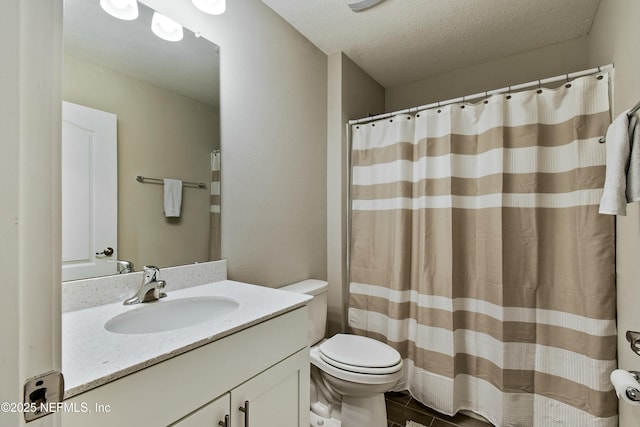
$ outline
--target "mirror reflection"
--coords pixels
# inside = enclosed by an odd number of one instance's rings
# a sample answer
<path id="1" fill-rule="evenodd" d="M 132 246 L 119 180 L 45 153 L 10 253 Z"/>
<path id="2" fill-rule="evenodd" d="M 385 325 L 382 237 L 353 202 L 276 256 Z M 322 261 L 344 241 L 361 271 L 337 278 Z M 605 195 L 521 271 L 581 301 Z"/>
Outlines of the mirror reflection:
<path id="1" fill-rule="evenodd" d="M 165 267 L 220 259 L 220 199 L 219 194 L 220 164 L 219 47 L 185 28 L 181 41 L 167 41 L 156 36 L 150 29 L 154 11 L 139 2 L 139 18 L 129 21 L 116 19 L 101 9 L 98 0 L 65 0 L 64 9 L 63 144 L 63 281 L 126 272 L 132 263 L 136 272 L 146 265 Z M 137 176 L 156 179 L 135 180 Z"/>

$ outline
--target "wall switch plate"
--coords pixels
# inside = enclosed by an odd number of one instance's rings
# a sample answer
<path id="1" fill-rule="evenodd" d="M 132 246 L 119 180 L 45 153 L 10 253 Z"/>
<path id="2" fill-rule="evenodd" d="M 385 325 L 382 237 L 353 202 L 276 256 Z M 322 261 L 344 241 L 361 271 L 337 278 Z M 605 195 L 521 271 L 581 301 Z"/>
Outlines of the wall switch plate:
<path id="1" fill-rule="evenodd" d="M 29 422 L 52 413 L 55 408 L 52 404 L 62 402 L 64 390 L 64 379 L 62 373 L 57 371 L 52 371 L 26 380 L 24 387 L 24 393 L 23 397 L 24 407 L 24 417 L 26 422 Z"/>

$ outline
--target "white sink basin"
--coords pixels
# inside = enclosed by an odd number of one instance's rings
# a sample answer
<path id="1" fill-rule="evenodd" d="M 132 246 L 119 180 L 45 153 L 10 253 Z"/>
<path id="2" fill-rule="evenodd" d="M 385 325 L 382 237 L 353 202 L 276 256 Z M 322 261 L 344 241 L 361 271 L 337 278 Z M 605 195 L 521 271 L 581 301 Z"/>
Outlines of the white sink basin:
<path id="1" fill-rule="evenodd" d="M 232 312 L 238 308 L 239 304 L 236 300 L 220 296 L 208 296 L 206 297 L 183 298 L 168 301 L 164 300 L 148 303 L 144 303 L 139 307 L 113 317 L 104 324 L 106 331 L 122 334 L 144 334 L 174 330 L 190 327 L 222 317 Z"/>

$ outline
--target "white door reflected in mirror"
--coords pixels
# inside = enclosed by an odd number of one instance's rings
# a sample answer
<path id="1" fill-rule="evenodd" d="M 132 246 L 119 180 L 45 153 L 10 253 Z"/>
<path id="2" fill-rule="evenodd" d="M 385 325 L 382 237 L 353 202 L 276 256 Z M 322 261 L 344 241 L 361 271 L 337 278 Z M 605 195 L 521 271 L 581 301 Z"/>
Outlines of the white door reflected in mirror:
<path id="1" fill-rule="evenodd" d="M 63 101 L 62 140 L 62 276 L 63 281 L 116 274 L 117 264 L 109 261 L 117 258 L 117 115 L 110 113 Z"/>

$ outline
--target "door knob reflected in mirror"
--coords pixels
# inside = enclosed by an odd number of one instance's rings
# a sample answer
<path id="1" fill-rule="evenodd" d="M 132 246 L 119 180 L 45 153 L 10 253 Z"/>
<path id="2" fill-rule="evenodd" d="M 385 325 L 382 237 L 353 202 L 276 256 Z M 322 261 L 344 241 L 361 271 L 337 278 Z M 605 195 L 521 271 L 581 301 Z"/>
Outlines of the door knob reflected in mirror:
<path id="1" fill-rule="evenodd" d="M 96 252 L 96 255 L 100 255 L 109 256 L 113 255 L 114 251 L 114 249 L 110 247 L 106 247 L 102 252 Z"/>

